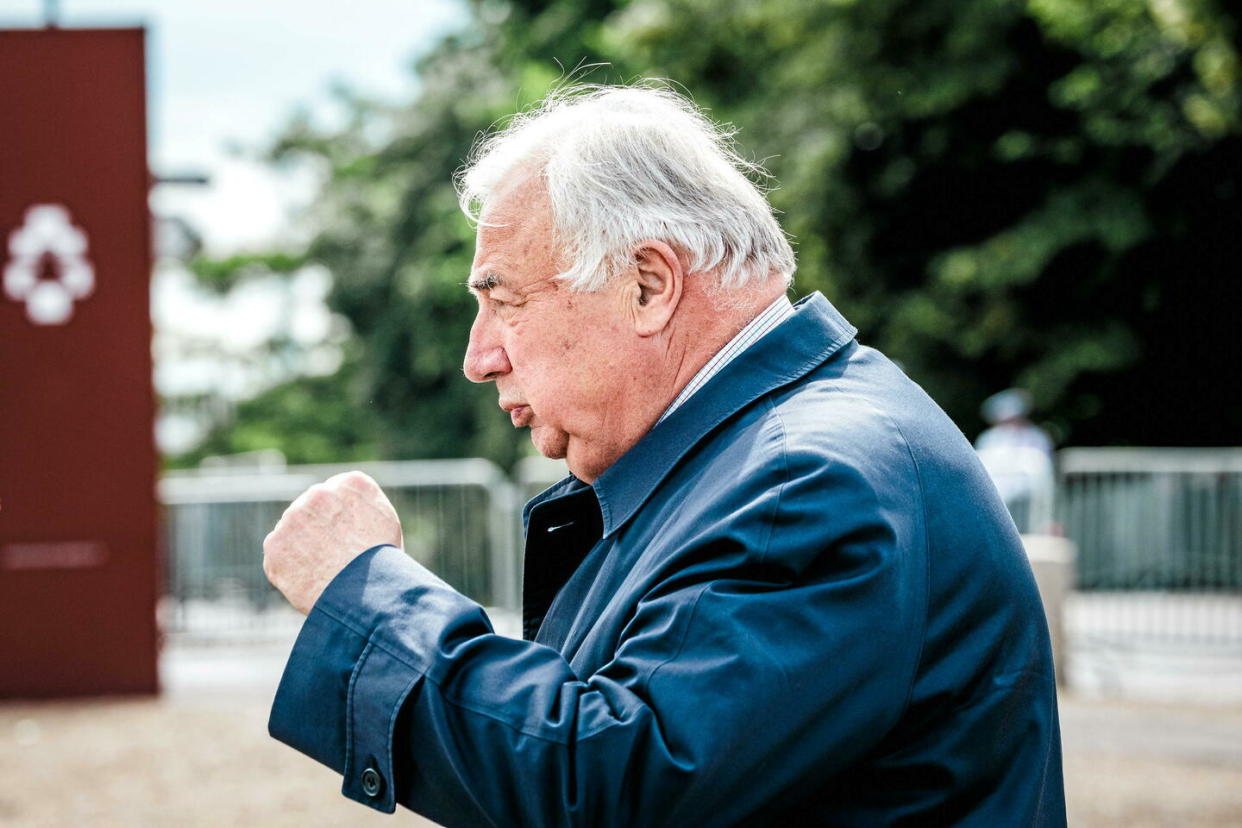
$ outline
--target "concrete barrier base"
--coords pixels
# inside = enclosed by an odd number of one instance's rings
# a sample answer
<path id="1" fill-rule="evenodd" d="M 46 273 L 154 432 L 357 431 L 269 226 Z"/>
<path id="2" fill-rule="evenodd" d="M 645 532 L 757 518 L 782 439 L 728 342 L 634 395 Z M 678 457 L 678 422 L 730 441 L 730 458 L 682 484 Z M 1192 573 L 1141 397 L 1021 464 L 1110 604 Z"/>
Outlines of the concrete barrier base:
<path id="1" fill-rule="evenodd" d="M 1066 598 L 1074 587 L 1074 571 L 1076 552 L 1075 543 L 1061 536 L 1029 534 L 1021 537 L 1032 567 L 1044 607 L 1049 629 L 1058 684 L 1064 685 L 1069 674 L 1068 653 L 1064 633 L 1064 613 Z"/>

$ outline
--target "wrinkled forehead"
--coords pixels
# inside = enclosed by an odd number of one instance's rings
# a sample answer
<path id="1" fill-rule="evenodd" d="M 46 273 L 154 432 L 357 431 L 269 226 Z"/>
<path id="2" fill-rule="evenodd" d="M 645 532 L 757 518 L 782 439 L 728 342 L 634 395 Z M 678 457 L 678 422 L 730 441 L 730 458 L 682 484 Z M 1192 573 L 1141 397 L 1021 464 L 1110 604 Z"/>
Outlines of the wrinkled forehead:
<path id="1" fill-rule="evenodd" d="M 513 224 L 515 219 L 532 217 L 546 212 L 550 215 L 550 204 L 545 183 L 541 175 L 528 166 L 517 166 L 500 179 L 482 206 L 480 218 L 483 224 Z"/>
<path id="2" fill-rule="evenodd" d="M 506 181 L 487 201 L 480 217 L 477 233 L 474 264 L 475 268 L 555 257 L 554 245 L 553 218 L 546 191 L 538 177 L 527 175 L 513 181 Z"/>

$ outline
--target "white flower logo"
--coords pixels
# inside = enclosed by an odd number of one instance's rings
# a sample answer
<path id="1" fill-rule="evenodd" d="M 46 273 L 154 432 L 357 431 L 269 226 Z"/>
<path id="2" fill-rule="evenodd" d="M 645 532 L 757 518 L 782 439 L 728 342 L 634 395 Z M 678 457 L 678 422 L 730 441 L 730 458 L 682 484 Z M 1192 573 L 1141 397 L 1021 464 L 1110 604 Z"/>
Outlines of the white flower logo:
<path id="1" fill-rule="evenodd" d="M 11 259 L 4 271 L 4 291 L 11 300 L 25 303 L 28 318 L 36 325 L 57 325 L 66 323 L 72 317 L 74 301 L 88 297 L 93 290 L 95 282 L 93 268 L 87 258 L 87 238 L 84 232 L 73 225 L 69 211 L 64 206 L 42 204 L 28 207 L 24 224 L 9 235 L 8 246 Z"/>

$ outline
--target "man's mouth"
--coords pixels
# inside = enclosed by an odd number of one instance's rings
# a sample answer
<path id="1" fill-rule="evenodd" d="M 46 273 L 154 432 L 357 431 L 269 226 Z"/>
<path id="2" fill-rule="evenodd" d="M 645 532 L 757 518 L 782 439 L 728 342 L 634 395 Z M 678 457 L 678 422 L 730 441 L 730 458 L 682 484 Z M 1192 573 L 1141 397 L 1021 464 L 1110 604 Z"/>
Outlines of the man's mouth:
<path id="1" fill-rule="evenodd" d="M 507 411 L 510 415 L 512 423 L 515 428 L 521 428 L 529 425 L 533 415 L 529 406 L 524 404 L 512 404 L 502 403 L 502 408 Z"/>

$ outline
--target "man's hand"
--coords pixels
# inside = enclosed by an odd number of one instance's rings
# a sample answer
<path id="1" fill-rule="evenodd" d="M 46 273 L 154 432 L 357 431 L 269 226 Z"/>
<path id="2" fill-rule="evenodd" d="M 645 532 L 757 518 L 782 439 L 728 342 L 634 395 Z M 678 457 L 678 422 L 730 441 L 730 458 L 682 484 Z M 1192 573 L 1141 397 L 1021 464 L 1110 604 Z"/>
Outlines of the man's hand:
<path id="1" fill-rule="evenodd" d="M 357 555 L 377 545 L 388 544 L 404 548 L 401 527 L 395 510 L 376 482 L 366 474 L 354 471 L 337 475 L 308 489 L 291 504 L 263 543 L 263 570 L 268 579 L 298 611 L 307 614 L 328 583 Z"/>

